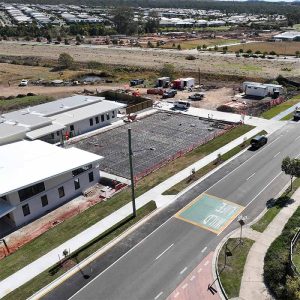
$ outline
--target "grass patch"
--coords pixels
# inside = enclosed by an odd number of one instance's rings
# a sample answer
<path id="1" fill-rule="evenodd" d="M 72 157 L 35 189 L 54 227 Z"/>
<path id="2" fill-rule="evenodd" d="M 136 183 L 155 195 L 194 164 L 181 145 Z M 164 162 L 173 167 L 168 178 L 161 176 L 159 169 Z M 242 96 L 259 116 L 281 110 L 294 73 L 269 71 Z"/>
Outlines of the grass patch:
<path id="1" fill-rule="evenodd" d="M 293 262 L 299 272 L 300 270 L 300 242 L 298 241 L 295 248 L 294 247 L 293 258 Z"/>
<path id="2" fill-rule="evenodd" d="M 238 238 L 234 238 L 227 240 L 227 251 L 229 250 L 233 256 L 227 256 L 226 266 L 224 268 L 225 262 L 225 251 L 226 243 L 223 247 L 220 252 L 218 260 L 218 268 L 221 282 L 227 294 L 228 298 L 233 298 L 239 296 L 240 286 L 245 264 L 247 257 L 249 251 L 254 242 L 254 241 L 246 238 L 242 238 L 242 244 Z"/>
<path id="3" fill-rule="evenodd" d="M 99 249 L 111 241 L 150 213 L 156 209 L 156 205 L 154 201 L 151 201 L 137 211 L 137 217 L 133 219 L 134 218 L 127 218 L 118 224 L 108 231 L 104 233 L 100 236 L 74 253 L 68 260 L 70 268 L 80 262 Z M 59 266 L 55 266 L 50 268 L 19 288 L 14 291 L 2 299 L 26 299 L 39 290 L 53 281 L 67 271 L 68 268 Z"/>
<path id="4" fill-rule="evenodd" d="M 265 118 L 266 119 L 270 119 L 274 117 L 280 113 L 286 110 L 296 104 L 299 103 L 300 99 L 300 95 L 298 95 L 268 110 L 263 113 L 262 113 L 261 117 Z"/>
<path id="5" fill-rule="evenodd" d="M 267 211 L 263 216 L 262 218 L 257 221 L 259 222 L 257 222 L 251 226 L 252 229 L 257 231 L 259 232 L 263 232 L 276 216 L 283 207 L 286 206 L 291 199 L 290 198 L 293 194 L 300 186 L 300 178 L 296 178 L 293 183 L 293 187 L 291 191 L 289 186 L 286 191 L 277 199 L 273 201 L 270 202 L 269 207 Z"/>
<path id="6" fill-rule="evenodd" d="M 199 170 L 192 176 L 188 178 L 186 178 L 169 189 L 162 194 L 164 195 L 172 195 L 177 194 L 186 188 L 191 184 L 196 181 L 209 172 L 217 167 L 221 162 L 225 162 L 226 161 L 238 153 L 242 150 L 249 146 L 251 138 L 248 139 L 248 140 L 241 144 L 235 147 L 226 153 L 222 155 L 221 155 L 219 163 L 212 162 L 208 164 Z M 262 131 L 258 134 L 266 134 L 266 131 Z M 219 148 L 217 148 L 213 150 L 217 150 Z"/>
<path id="7" fill-rule="evenodd" d="M 26 107 L 40 104 L 55 100 L 53 98 L 48 96 L 39 95 L 37 96 L 28 96 L 4 100 L 0 100 L 0 111 L 7 111 L 20 109 Z"/>
<path id="8" fill-rule="evenodd" d="M 0 281 L 48 252 L 64 242 L 78 234 L 96 223 L 121 207 L 131 201 L 131 190 L 127 188 L 105 202 L 101 202 L 90 208 L 80 214 L 69 219 L 49 230 L 4 259 L 0 261 Z M 192 151 L 163 167 L 157 171 L 152 173 L 140 180 L 136 186 L 136 198 L 168 178 L 208 154 L 247 132 L 254 127 L 246 125 L 241 125 L 233 129 L 204 145 L 200 146 Z"/>
<path id="9" fill-rule="evenodd" d="M 293 118 L 293 113 L 294 112 L 290 113 L 284 117 L 279 120 L 292 120 Z"/>

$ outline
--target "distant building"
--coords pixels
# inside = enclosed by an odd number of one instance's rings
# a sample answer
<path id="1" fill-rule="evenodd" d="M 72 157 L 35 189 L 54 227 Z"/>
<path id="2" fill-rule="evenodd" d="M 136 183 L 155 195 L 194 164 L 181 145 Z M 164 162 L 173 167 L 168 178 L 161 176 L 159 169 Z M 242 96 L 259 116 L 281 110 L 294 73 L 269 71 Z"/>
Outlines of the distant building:
<path id="1" fill-rule="evenodd" d="M 33 220 L 61 205 L 81 194 L 87 189 L 96 184 L 100 180 L 99 166 L 99 162 L 103 157 L 75 148 L 64 149 L 41 141 L 21 141 L 6 145 L 0 147 L 0 215 L 0 228 L 20 226 Z"/>
<path id="2" fill-rule="evenodd" d="M 280 33 L 280 34 L 273 36 L 274 41 L 275 40 L 288 41 L 300 41 L 300 32 L 294 31 L 290 31 L 288 32 Z"/>
<path id="3" fill-rule="evenodd" d="M 61 141 L 66 137 L 70 138 L 108 125 L 116 121 L 119 109 L 123 108 L 127 105 L 111 101 L 106 100 L 102 97 L 98 97 L 78 95 L 61 99 L 12 112 L 3 114 L 0 118 L 0 145 L 2 145 L 24 139 L 34 140 L 39 139 L 51 143 L 56 143 Z"/>
<path id="4" fill-rule="evenodd" d="M 282 85 L 270 84 L 264 84 L 256 82 L 244 82 L 243 85 L 243 92 L 248 96 L 261 97 L 265 97 L 269 96 L 273 97 L 277 97 L 283 94 L 284 91 Z"/>

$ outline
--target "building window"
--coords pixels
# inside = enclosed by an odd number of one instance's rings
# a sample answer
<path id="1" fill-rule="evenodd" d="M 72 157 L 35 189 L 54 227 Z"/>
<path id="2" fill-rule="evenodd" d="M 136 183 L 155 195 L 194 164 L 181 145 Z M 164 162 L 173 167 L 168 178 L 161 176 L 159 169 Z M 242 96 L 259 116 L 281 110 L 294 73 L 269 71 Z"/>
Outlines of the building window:
<path id="1" fill-rule="evenodd" d="M 110 117 L 109 113 L 106 113 L 106 119 L 109 120 L 110 118 Z"/>
<path id="2" fill-rule="evenodd" d="M 89 119 L 90 125 L 91 126 L 93 126 L 93 119 L 91 118 Z"/>
<path id="3" fill-rule="evenodd" d="M 113 109 L 112 114 L 112 118 L 115 118 L 115 111 Z"/>
<path id="4" fill-rule="evenodd" d="M 60 132 L 58 131 L 56 133 L 58 137 L 60 134 Z"/>
<path id="5" fill-rule="evenodd" d="M 70 125 L 70 131 L 74 131 L 74 125 Z"/>
<path id="6" fill-rule="evenodd" d="M 47 195 L 43 195 L 41 198 L 42 207 L 49 205 L 48 204 L 48 200 Z"/>
<path id="7" fill-rule="evenodd" d="M 101 115 L 101 122 L 104 122 L 104 115 Z"/>
<path id="8" fill-rule="evenodd" d="M 73 177 L 77 176 L 82 173 L 92 168 L 92 164 L 91 164 L 84 166 L 80 168 L 73 170 L 72 173 Z"/>
<path id="9" fill-rule="evenodd" d="M 93 172 L 91 172 L 88 174 L 89 178 L 89 182 L 95 181 L 94 180 L 94 176 Z"/>
<path id="10" fill-rule="evenodd" d="M 2 198 L 2 199 L 6 201 L 7 201 L 7 197 L 8 196 L 4 195 L 0 197 Z"/>
<path id="11" fill-rule="evenodd" d="M 80 188 L 80 185 L 79 178 L 78 178 L 74 180 L 74 184 L 75 190 L 76 190 Z"/>
<path id="12" fill-rule="evenodd" d="M 45 191 L 45 187 L 43 182 L 36 184 L 26 188 L 19 190 L 18 192 L 20 200 L 21 201 L 23 201 L 36 195 L 44 191 Z"/>
<path id="13" fill-rule="evenodd" d="M 62 186 L 58 188 L 59 199 L 60 198 L 61 198 L 65 196 L 65 194 L 64 187 Z"/>
<path id="14" fill-rule="evenodd" d="M 95 119 L 96 124 L 100 123 L 99 122 L 99 118 L 100 117 L 96 116 Z"/>
<path id="15" fill-rule="evenodd" d="M 22 206 L 23 214 L 25 216 L 29 215 L 30 213 L 30 209 L 28 204 L 26 204 Z"/>

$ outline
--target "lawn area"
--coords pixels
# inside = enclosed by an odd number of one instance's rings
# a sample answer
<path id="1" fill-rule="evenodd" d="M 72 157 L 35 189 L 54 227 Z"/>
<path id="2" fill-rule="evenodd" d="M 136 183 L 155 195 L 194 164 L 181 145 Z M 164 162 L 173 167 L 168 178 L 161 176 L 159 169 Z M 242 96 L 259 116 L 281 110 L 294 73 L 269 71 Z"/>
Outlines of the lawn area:
<path id="1" fill-rule="evenodd" d="M 287 115 L 280 120 L 292 120 L 293 118 L 293 113 L 291 113 Z"/>
<path id="2" fill-rule="evenodd" d="M 241 244 L 239 238 L 230 238 L 227 242 L 227 252 L 230 251 L 233 256 L 227 256 L 226 266 L 224 268 L 225 262 L 225 257 L 226 243 L 223 247 L 219 253 L 218 262 L 218 269 L 220 277 L 221 282 L 224 288 L 229 299 L 232 298 L 238 297 L 239 295 L 240 286 L 243 273 L 244 267 L 247 257 L 249 251 L 254 242 L 254 241 L 249 239 L 243 238 Z"/>
<path id="3" fill-rule="evenodd" d="M 264 112 L 261 116 L 262 117 L 266 119 L 270 119 L 282 112 L 296 104 L 300 102 L 300 95 L 298 95 L 294 97 Z"/>
<path id="4" fill-rule="evenodd" d="M 300 241 L 298 240 L 295 249 L 294 247 L 293 257 L 292 255 L 293 259 L 293 262 L 299 273 L 300 269 Z"/>
<path id="5" fill-rule="evenodd" d="M 106 232 L 87 245 L 86 245 L 77 251 L 69 258 L 70 264 L 69 268 L 57 266 L 53 267 L 42 273 L 30 281 L 14 291 L 2 299 L 26 299 L 39 290 L 53 281 L 64 273 L 73 266 L 80 262 L 124 232 L 126 230 L 156 209 L 156 205 L 154 201 L 151 201 L 137 211 L 137 218 L 127 218 L 123 221 L 107 232 Z"/>
<path id="6" fill-rule="evenodd" d="M 220 157 L 220 162 L 216 163 L 217 162 L 212 162 L 202 168 L 195 173 L 192 178 L 187 178 L 178 183 L 163 193 L 165 195 L 172 195 L 177 194 L 183 190 L 209 172 L 214 169 L 221 163 L 226 161 L 238 153 L 242 150 L 249 146 L 251 138 L 248 139 L 248 140 L 241 144 L 235 147 Z M 267 132 L 263 131 L 258 134 L 267 134 L 265 133 Z"/>
<path id="7" fill-rule="evenodd" d="M 221 45 L 235 43 L 239 41 L 240 40 L 232 39 L 196 39 L 194 40 L 184 41 L 169 42 L 162 46 L 160 47 L 163 48 L 176 48 L 180 43 L 181 49 L 189 49 L 198 48 L 196 47 L 200 45 L 203 46 L 203 45 L 210 46 Z M 173 42 L 175 45 L 175 47 L 173 47 Z"/>
<path id="8" fill-rule="evenodd" d="M 295 55 L 295 51 L 300 51 L 300 44 L 297 42 L 253 42 L 255 43 L 250 43 L 232 46 L 227 50 L 234 52 L 241 50 L 242 48 L 244 53 L 245 52 L 250 49 L 254 54 L 256 51 L 260 51 L 262 53 L 266 52 L 269 53 L 274 50 L 276 54 L 287 55 Z"/>
<path id="9" fill-rule="evenodd" d="M 0 100 L 0 111 L 4 112 L 14 110 L 20 109 L 26 107 L 40 104 L 55 100 L 51 97 L 42 95 L 39 95 L 35 96 L 27 96 L 23 97 L 4 100 Z"/>
<path id="10" fill-rule="evenodd" d="M 295 191 L 300 187 L 300 178 L 296 178 L 293 183 L 293 188 L 291 191 L 289 186 L 286 191 L 277 199 L 274 202 L 266 212 L 260 220 L 251 226 L 252 229 L 261 232 L 263 232 L 276 216 L 282 208 L 283 207 L 290 201 L 290 198 Z"/>
<path id="11" fill-rule="evenodd" d="M 102 202 L 88 209 L 80 214 L 69 219 L 51 229 L 31 242 L 27 244 L 11 255 L 0 261 L 0 281 L 48 252 L 79 233 L 93 225 L 121 207 L 131 201 L 131 190 L 127 188 L 105 202 Z M 136 197 L 139 196 L 191 164 L 224 145 L 247 132 L 254 127 L 246 125 L 241 125 L 229 131 L 206 144 L 199 147 L 190 152 L 149 175 L 139 181 L 136 186 Z"/>

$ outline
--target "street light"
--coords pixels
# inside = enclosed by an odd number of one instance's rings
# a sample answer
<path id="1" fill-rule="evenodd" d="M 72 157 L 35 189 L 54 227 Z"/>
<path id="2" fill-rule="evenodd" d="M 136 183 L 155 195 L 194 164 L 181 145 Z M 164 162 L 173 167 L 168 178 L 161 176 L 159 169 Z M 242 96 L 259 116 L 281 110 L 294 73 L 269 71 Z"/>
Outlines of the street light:
<path id="1" fill-rule="evenodd" d="M 136 217 L 136 210 L 135 195 L 134 182 L 133 167 L 132 158 L 133 154 L 131 144 L 131 128 L 128 128 L 128 138 L 129 156 L 129 161 L 130 171 L 131 185 L 132 199 L 133 213 L 133 217 Z"/>

